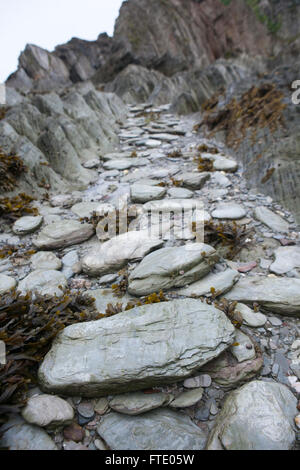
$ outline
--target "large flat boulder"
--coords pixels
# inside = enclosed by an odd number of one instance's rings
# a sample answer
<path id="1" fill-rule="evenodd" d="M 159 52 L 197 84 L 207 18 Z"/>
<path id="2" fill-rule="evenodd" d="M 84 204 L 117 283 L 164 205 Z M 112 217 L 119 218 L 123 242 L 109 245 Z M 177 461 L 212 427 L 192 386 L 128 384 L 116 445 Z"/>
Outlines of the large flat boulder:
<path id="1" fill-rule="evenodd" d="M 139 416 L 128 416 L 113 412 L 103 417 L 97 429 L 99 435 L 112 450 L 200 450 L 204 449 L 207 437 L 202 429 L 194 424 L 188 416 L 168 409 L 158 409 Z"/>
<path id="2" fill-rule="evenodd" d="M 35 240 L 33 240 L 33 245 L 39 249 L 52 249 L 61 248 L 80 243 L 90 238 L 94 233 L 94 229 L 91 224 L 81 223 L 79 221 L 70 219 L 50 224 L 43 228 Z"/>
<path id="3" fill-rule="evenodd" d="M 211 269 L 218 259 L 215 249 L 208 245 L 201 243 L 186 244 L 180 247 L 171 247 L 163 248 L 145 257 L 139 265 L 132 272 L 129 277 L 128 292 L 133 295 L 145 295 L 163 289 L 169 289 L 175 287 L 182 287 L 198 280 L 206 275 Z"/>
<path id="4" fill-rule="evenodd" d="M 227 398 L 208 441 L 207 450 L 289 450 L 292 446 L 295 440 L 295 433 L 293 429 L 293 421 L 297 411 L 297 400 L 285 385 L 274 383 L 259 381 L 254 381 L 229 394 Z"/>
<path id="5" fill-rule="evenodd" d="M 172 383 L 188 377 L 206 363 L 216 357 L 234 342 L 235 329 L 224 313 L 212 306 L 195 299 L 184 299 L 141 306 L 114 316 L 96 321 L 72 325 L 64 329 L 55 339 L 52 348 L 45 358 L 39 370 L 39 381 L 43 390 L 49 392 L 91 397 L 139 390 L 166 383 Z"/>
<path id="6" fill-rule="evenodd" d="M 300 316 L 300 279 L 283 277 L 268 277 L 254 276 L 240 279 L 231 291 L 225 295 L 228 299 L 252 305 L 254 301 L 262 307 L 273 312 L 289 316 Z"/>

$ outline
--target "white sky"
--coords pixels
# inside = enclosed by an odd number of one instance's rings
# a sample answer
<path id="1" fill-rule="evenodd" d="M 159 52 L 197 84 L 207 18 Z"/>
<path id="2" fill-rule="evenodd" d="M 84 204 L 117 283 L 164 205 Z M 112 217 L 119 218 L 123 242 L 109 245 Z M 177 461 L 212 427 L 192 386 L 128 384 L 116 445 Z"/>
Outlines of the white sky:
<path id="1" fill-rule="evenodd" d="M 0 83 L 5 81 L 8 76 L 17 69 L 18 57 L 27 43 L 34 44 L 51 51 L 59 44 L 65 43 L 73 37 L 90 40 L 95 40 L 100 33 L 105 32 L 112 36 L 115 21 L 123 0 L 0 0 Z"/>

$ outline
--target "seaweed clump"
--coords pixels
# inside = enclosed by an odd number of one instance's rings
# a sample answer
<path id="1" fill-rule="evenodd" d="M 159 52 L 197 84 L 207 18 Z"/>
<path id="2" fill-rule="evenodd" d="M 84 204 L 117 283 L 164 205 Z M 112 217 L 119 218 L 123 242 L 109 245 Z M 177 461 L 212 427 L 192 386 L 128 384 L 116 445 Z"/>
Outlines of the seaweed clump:
<path id="1" fill-rule="evenodd" d="M 14 189 L 16 183 L 16 179 L 22 175 L 23 173 L 27 172 L 27 168 L 19 156 L 12 154 L 6 154 L 0 147 L 0 185 L 2 192 L 6 192 L 11 191 Z"/>
<path id="2" fill-rule="evenodd" d="M 179 149 L 177 149 L 173 151 L 168 153 L 167 156 L 169 158 L 179 158 L 183 156 L 181 155 L 183 155 L 181 150 Z"/>
<path id="3" fill-rule="evenodd" d="M 34 200 L 34 198 L 24 193 L 21 193 L 16 196 L 12 197 L 0 197 L 0 216 L 6 219 L 11 222 L 13 222 L 24 215 L 38 215 L 38 209 L 31 206 L 31 204 Z"/>
<path id="4" fill-rule="evenodd" d="M 103 317 L 107 317 L 115 315 L 124 311 L 127 311 L 140 306 L 168 301 L 162 290 L 158 293 L 153 293 L 147 296 L 142 297 L 139 299 L 129 301 L 124 307 L 122 303 L 119 302 L 115 304 L 110 303 L 107 305 L 105 314 L 99 314 Z"/>
<path id="5" fill-rule="evenodd" d="M 258 130 L 268 128 L 272 134 L 279 128 L 284 125 L 283 112 L 287 105 L 283 102 L 284 94 L 276 88 L 274 84 L 270 83 L 264 83 L 258 87 L 254 85 L 242 95 L 239 101 L 234 97 L 224 108 L 218 110 L 215 106 L 205 112 L 201 125 L 205 125 L 209 133 L 210 138 L 219 131 L 226 131 L 226 141 L 227 145 L 237 149 L 249 131 L 251 134 L 252 143 L 255 143 Z"/>
<path id="6" fill-rule="evenodd" d="M 212 246 L 216 249 L 225 248 L 226 255 L 229 259 L 233 259 L 246 244 L 248 241 L 251 234 L 251 230 L 245 225 L 239 225 L 235 222 L 228 222 L 222 223 L 220 222 L 216 223 L 212 221 L 205 223 L 204 228 L 204 242 Z M 194 221 L 192 224 L 192 231 L 195 232 L 197 228 L 196 224 Z"/>
<path id="7" fill-rule="evenodd" d="M 20 409 L 26 402 L 26 393 L 29 387 L 36 383 L 38 366 L 51 347 L 52 341 L 59 332 L 68 325 L 80 322 L 94 320 L 101 318 L 95 308 L 93 298 L 76 293 L 66 292 L 62 298 L 33 297 L 30 293 L 23 297 L 15 291 L 0 298 L 0 340 L 5 343 L 6 351 L 6 364 L 0 367 L 0 421 L 5 422 L 6 413 L 18 413 Z"/>

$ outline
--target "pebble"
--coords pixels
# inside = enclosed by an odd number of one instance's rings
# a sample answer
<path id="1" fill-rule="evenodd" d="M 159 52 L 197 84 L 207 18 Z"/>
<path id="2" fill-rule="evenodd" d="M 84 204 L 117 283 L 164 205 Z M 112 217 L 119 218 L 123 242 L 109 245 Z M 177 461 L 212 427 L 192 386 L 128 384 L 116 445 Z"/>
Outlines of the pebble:
<path id="1" fill-rule="evenodd" d="M 201 387 L 206 388 L 211 386 L 212 381 L 211 377 L 207 374 L 204 374 L 199 376 L 190 378 L 185 380 L 183 385 L 184 385 L 185 388 L 197 388 Z"/>

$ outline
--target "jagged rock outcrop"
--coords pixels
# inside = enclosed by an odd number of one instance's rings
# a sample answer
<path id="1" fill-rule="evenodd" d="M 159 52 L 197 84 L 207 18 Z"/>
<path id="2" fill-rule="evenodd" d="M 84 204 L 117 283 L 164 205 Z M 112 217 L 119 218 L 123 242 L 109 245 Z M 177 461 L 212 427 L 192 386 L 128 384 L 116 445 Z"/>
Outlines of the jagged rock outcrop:
<path id="1" fill-rule="evenodd" d="M 119 142 L 117 135 L 119 126 L 116 122 L 124 117 L 126 112 L 123 102 L 115 95 L 111 93 L 103 93 L 96 90 L 90 82 L 86 84 L 72 87 L 60 93 L 53 92 L 42 94 L 29 94 L 18 104 L 9 108 L 0 123 L 0 147 L 7 153 L 14 153 L 20 156 L 29 170 L 22 177 L 16 190 L 37 195 L 46 189 L 58 192 L 83 188 L 97 179 L 97 172 L 84 168 L 83 164 L 93 158 L 99 159 L 101 154 L 111 151 Z"/>

